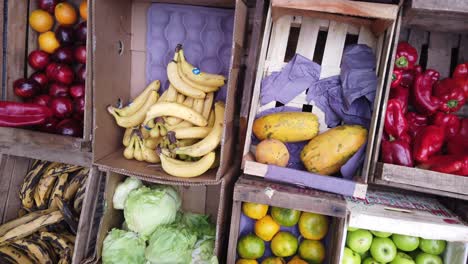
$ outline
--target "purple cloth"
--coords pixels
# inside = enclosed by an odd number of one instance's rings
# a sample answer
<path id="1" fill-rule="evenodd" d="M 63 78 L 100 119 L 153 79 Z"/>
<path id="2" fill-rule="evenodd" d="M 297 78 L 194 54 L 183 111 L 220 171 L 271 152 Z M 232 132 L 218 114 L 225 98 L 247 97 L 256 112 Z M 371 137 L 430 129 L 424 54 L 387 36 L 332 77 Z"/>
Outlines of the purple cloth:
<path id="1" fill-rule="evenodd" d="M 285 67 L 279 72 L 274 72 L 262 80 L 260 101 L 262 105 L 264 105 L 273 101 L 277 101 L 286 104 L 298 95 L 310 87 L 313 82 L 319 80 L 321 66 L 306 58 L 298 54 L 297 53 Z"/>

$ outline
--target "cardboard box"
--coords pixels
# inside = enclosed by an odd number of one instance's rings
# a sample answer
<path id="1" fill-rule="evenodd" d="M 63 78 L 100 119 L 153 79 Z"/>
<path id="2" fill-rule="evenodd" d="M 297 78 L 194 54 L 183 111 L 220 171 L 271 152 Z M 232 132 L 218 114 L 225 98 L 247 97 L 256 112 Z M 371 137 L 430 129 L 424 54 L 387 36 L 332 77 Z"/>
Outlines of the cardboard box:
<path id="1" fill-rule="evenodd" d="M 3 218 L 0 218 L 0 223 L 3 224 L 14 219 L 18 218 L 18 212 L 21 208 L 21 201 L 18 195 L 25 176 L 27 173 L 34 160 L 29 158 L 6 155 L 0 155 L 0 184 L 1 188 L 0 195 L 0 201 L 3 201 L 0 205 L 0 214 Z M 88 176 L 86 183 L 86 191 L 84 199 L 75 240 L 73 256 L 73 263 L 79 263 L 82 258 L 83 249 L 86 245 L 89 229 L 89 221 L 87 220 L 88 212 L 89 211 L 86 207 L 92 200 L 89 195 L 93 193 L 93 186 L 90 186 L 90 180 L 91 176 Z M 90 175 L 95 174 L 95 169 L 90 169 Z"/>
<path id="2" fill-rule="evenodd" d="M 90 152 L 91 148 L 92 118 L 92 100 L 91 77 L 92 73 L 91 30 L 92 18 L 90 8 L 88 8 L 88 17 L 87 62 L 87 75 L 85 97 L 85 107 L 83 137 L 79 138 L 46 133 L 42 132 L 18 128 L 0 127 L 0 148 L 2 153 L 21 156 L 25 156 L 37 159 L 43 159 L 47 158 L 64 163 L 75 164 L 86 166 L 90 166 L 92 157 Z M 29 25 L 28 20 L 28 12 L 30 13 L 38 8 L 37 1 L 29 0 L 24 0 L 20 1 L 7 1 L 5 13 L 6 13 L 5 20 L 3 24 L 3 28 L 6 34 L 6 38 L 3 43 L 6 51 L 3 62 L 2 80 L 3 92 L 1 100 L 14 101 L 22 101 L 13 93 L 13 83 L 16 79 L 27 77 L 34 72 L 28 65 L 27 60 L 28 54 L 32 51 L 38 49 L 37 39 L 38 35 Z M 77 8 L 82 0 L 68 0 Z M 91 6 L 92 0 L 88 0 L 88 6 Z"/>
<path id="3" fill-rule="evenodd" d="M 242 202 L 251 202 L 265 204 L 272 206 L 287 208 L 329 216 L 330 223 L 327 235 L 325 239 L 327 243 L 326 252 L 326 263 L 339 263 L 339 251 L 345 226 L 346 210 L 346 202 L 341 196 L 310 189 L 306 189 L 283 184 L 268 182 L 255 177 L 244 175 L 239 178 L 234 187 L 233 206 L 232 211 L 227 263 L 235 263 L 237 256 L 237 244 L 240 237 L 242 206 Z"/>
<path id="4" fill-rule="evenodd" d="M 393 52 L 389 61 L 389 65 L 388 70 L 384 76 L 386 82 L 382 96 L 382 106 L 379 114 L 380 118 L 376 125 L 377 126 L 371 162 L 372 166 L 371 171 L 370 181 L 377 184 L 387 186 L 451 197 L 459 199 L 468 200 L 468 177 L 454 175 L 416 168 L 413 168 L 381 162 L 380 156 L 381 150 L 381 140 L 384 128 L 384 118 L 386 111 L 389 96 L 392 74 L 394 66 L 396 47 L 400 41 L 406 41 L 416 48 L 419 54 L 418 63 L 426 69 L 434 69 L 440 72 L 440 80 L 450 76 L 456 64 L 468 61 L 468 33 L 464 32 L 450 33 L 449 29 L 452 24 L 446 21 L 438 20 L 442 24 L 431 29 L 435 31 L 428 31 L 421 29 L 414 25 L 408 26 L 405 23 L 405 14 L 411 8 L 405 5 L 403 11 L 403 16 L 399 15 L 395 38 L 392 44 L 393 48 Z M 455 114 L 465 118 L 468 116 L 468 104 L 466 104 Z M 432 16 L 420 17 L 425 20 L 430 20 Z M 413 1 L 413 5 L 417 3 L 423 5 L 422 1 Z M 431 14 L 440 13 L 432 10 Z M 425 4 L 432 5 L 430 1 Z M 449 32 L 442 33 L 441 30 Z M 458 53 L 453 53 L 454 49 Z"/>
<path id="5" fill-rule="evenodd" d="M 148 186 L 156 184 L 171 185 L 177 188 L 181 195 L 182 199 L 182 210 L 185 212 L 190 212 L 210 215 L 211 221 L 216 224 L 216 232 L 215 251 L 221 263 L 225 257 L 225 253 L 227 237 L 226 221 L 228 221 L 229 198 L 232 193 L 232 181 L 235 171 L 231 169 L 224 178 L 214 184 L 210 185 L 191 184 L 176 182 L 158 181 L 144 182 L 144 185 Z M 104 205 L 102 216 L 97 222 L 97 233 L 91 235 L 87 245 L 90 245 L 86 251 L 92 253 L 86 257 L 86 263 L 93 263 L 100 260 L 102 251 L 103 242 L 108 232 L 113 228 L 120 228 L 124 221 L 123 210 L 114 209 L 112 200 L 116 187 L 119 183 L 124 181 L 127 176 L 109 171 L 100 173 L 105 185 L 102 195 L 102 201 Z M 94 212 L 90 211 L 89 214 L 97 218 L 101 212 Z M 97 207 L 93 210 L 101 210 L 102 208 Z"/>
<path id="6" fill-rule="evenodd" d="M 365 197 L 373 147 L 376 126 L 380 105 L 380 101 L 384 85 L 384 75 L 387 71 L 387 62 L 390 56 L 393 38 L 399 6 L 393 5 L 344 0 L 326 1 L 294 1 L 273 0 L 269 8 L 263 37 L 248 123 L 243 155 L 243 166 L 245 174 L 253 175 L 277 181 L 285 182 L 349 196 Z M 281 168 L 256 162 L 254 158 L 255 146 L 252 142 L 252 127 L 257 114 L 281 105 L 275 101 L 260 106 L 261 81 L 273 72 L 281 70 L 288 62 L 286 57 L 298 53 L 310 59 L 321 58 L 321 79 L 339 74 L 341 59 L 346 40 L 353 37 L 357 43 L 366 44 L 372 48 L 376 56 L 376 72 L 378 76 L 378 83 L 365 154 L 365 158 L 362 168 L 352 180 L 329 176 L 320 175 L 288 168 Z M 307 91 L 305 91 L 285 105 L 302 109 L 302 111 L 311 112 L 317 115 L 320 123 L 320 133 L 327 130 L 324 113 L 319 108 L 309 104 L 306 99 Z M 326 40 L 319 41 L 318 35 L 323 35 L 323 31 L 327 31 Z"/>
<path id="7" fill-rule="evenodd" d="M 123 156 L 122 138 L 124 130 L 116 125 L 114 119 L 106 110 L 107 106 L 113 104 L 120 98 L 125 102 L 134 97 L 146 86 L 145 68 L 146 64 L 146 50 L 147 12 L 153 1 L 141 1 L 133 0 L 121 1 L 106 0 L 95 2 L 94 15 L 95 19 L 94 30 L 95 51 L 94 78 L 95 91 L 94 98 L 95 124 L 93 149 L 94 161 L 101 169 L 127 175 L 133 175 L 149 181 L 156 179 L 162 180 L 212 184 L 219 180 L 228 170 L 234 159 L 234 145 L 237 139 L 234 135 L 234 108 L 236 91 L 238 83 L 240 65 L 244 42 L 244 38 L 247 16 L 247 7 L 243 1 L 158 1 L 158 2 L 196 5 L 234 9 L 234 25 L 229 74 L 227 82 L 227 96 L 224 129 L 221 144 L 220 168 L 209 171 L 199 177 L 186 179 L 176 178 L 165 173 L 161 167 L 148 167 L 146 163 L 133 160 L 126 160 Z M 168 47 L 167 52 L 172 52 L 173 47 Z"/>
<path id="8" fill-rule="evenodd" d="M 433 198 L 402 193 L 394 193 L 386 191 L 381 191 L 369 190 L 365 199 L 346 198 L 347 206 L 349 213 L 347 224 L 350 227 L 421 237 L 427 239 L 438 239 L 447 241 L 447 249 L 443 255 L 444 263 L 457 264 L 462 264 L 467 263 L 468 257 L 468 227 L 464 221 L 457 215 L 440 203 L 437 199 Z M 346 240 L 346 230 L 344 231 L 341 254 L 341 258 Z"/>

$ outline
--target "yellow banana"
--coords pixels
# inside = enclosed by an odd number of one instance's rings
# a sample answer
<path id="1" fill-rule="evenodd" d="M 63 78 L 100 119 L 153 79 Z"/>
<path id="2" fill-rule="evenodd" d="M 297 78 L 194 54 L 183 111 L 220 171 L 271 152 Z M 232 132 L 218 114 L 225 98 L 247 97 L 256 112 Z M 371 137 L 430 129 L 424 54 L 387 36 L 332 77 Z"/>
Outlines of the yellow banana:
<path id="1" fill-rule="evenodd" d="M 182 94 L 178 94 L 177 97 L 176 102 L 180 104 L 184 104 L 183 103 L 185 100 L 185 96 Z"/>
<path id="2" fill-rule="evenodd" d="M 42 228 L 51 225 L 61 222 L 64 219 L 62 213 L 57 210 L 40 216 L 29 222 L 11 229 L 0 237 L 0 243 L 11 240 L 15 240 L 26 237 L 36 232 Z"/>
<path id="3" fill-rule="evenodd" d="M 123 156 L 127 159 L 133 159 L 134 157 L 135 147 L 135 136 L 134 134 L 131 138 L 129 145 L 124 149 Z"/>
<path id="4" fill-rule="evenodd" d="M 186 128 L 179 128 L 172 130 L 174 132 L 177 139 L 199 139 L 204 138 L 209 134 L 212 129 L 209 127 L 190 127 Z"/>
<path id="5" fill-rule="evenodd" d="M 158 102 L 162 102 L 166 101 L 167 97 L 168 90 L 167 90 L 165 91 L 161 94 L 161 95 L 158 100 Z"/>
<path id="6" fill-rule="evenodd" d="M 125 147 L 127 147 L 130 143 L 131 136 L 133 131 L 133 128 L 126 128 L 123 138 L 122 142 Z"/>
<path id="7" fill-rule="evenodd" d="M 149 109 L 157 102 L 158 96 L 157 92 L 152 90 L 149 96 L 144 104 L 137 112 L 130 116 L 119 116 L 115 111 L 115 107 L 114 109 L 111 105 L 107 108 L 108 112 L 112 114 L 116 120 L 117 124 L 122 127 L 129 128 L 137 126 L 141 124 L 142 124 L 145 119 L 145 116 L 148 110 Z"/>
<path id="8" fill-rule="evenodd" d="M 189 122 L 198 126 L 207 126 L 207 120 L 203 116 L 192 109 L 182 104 L 166 102 L 160 102 L 162 103 L 157 103 L 152 106 L 149 110 L 146 115 L 145 123 L 154 118 L 164 116 L 172 116 L 180 118 L 189 121 Z"/>
<path id="9" fill-rule="evenodd" d="M 208 120 L 208 125 L 206 126 L 210 127 L 214 127 L 213 126 L 215 122 L 215 114 L 213 110 L 211 110 Z"/>
<path id="10" fill-rule="evenodd" d="M 175 153 L 180 155 L 181 154 L 187 155 L 193 157 L 199 157 L 203 156 L 212 151 L 216 149 L 216 148 L 220 143 L 222 135 L 223 129 L 223 124 L 224 114 L 225 110 L 224 103 L 218 101 L 215 105 L 215 122 L 213 127 L 208 135 L 202 140 L 193 145 L 185 147 L 176 148 Z"/>
<path id="11" fill-rule="evenodd" d="M 185 128 L 192 127 L 193 125 L 193 124 L 187 121 L 184 121 L 180 123 L 172 126 L 168 125 L 165 126 L 167 130 L 167 131 L 171 131 L 178 128 Z"/>
<path id="12" fill-rule="evenodd" d="M 168 125 L 173 126 L 178 124 L 183 121 L 182 119 L 174 117 L 166 117 L 165 120 Z M 192 107 L 194 102 L 194 99 L 190 97 L 186 97 L 183 103 L 185 105 L 189 107 Z M 198 100 L 197 98 L 196 100 Z"/>
<path id="13" fill-rule="evenodd" d="M 58 175 L 51 175 L 43 174 L 43 175 L 35 189 L 34 196 L 35 203 L 37 208 L 41 209 L 45 209 L 49 204 L 49 199 L 52 192 L 54 188 L 56 180 Z"/>
<path id="14" fill-rule="evenodd" d="M 208 93 L 205 98 L 205 99 L 203 103 L 203 109 L 202 114 L 207 120 L 209 117 L 210 113 L 212 109 L 212 106 L 214 98 L 214 93 Z"/>
<path id="15" fill-rule="evenodd" d="M 177 64 L 178 66 L 178 71 L 179 75 L 183 81 L 192 87 L 207 93 L 208 92 L 214 92 L 218 90 L 219 90 L 220 87 L 211 86 L 201 85 L 193 81 L 189 78 L 183 73 L 181 64 L 179 59 Z"/>
<path id="16" fill-rule="evenodd" d="M 34 260 L 35 263 L 42 264 L 51 264 L 53 263 L 49 254 L 48 250 L 45 248 L 43 248 L 41 244 L 31 239 L 20 239 L 13 242 L 12 246 L 19 249 L 23 251 L 27 254 L 30 259 Z"/>
<path id="17" fill-rule="evenodd" d="M 151 120 L 147 123 L 144 125 L 148 128 L 153 128 L 156 124 L 155 120 L 153 120 L 155 119 Z"/>
<path id="18" fill-rule="evenodd" d="M 140 138 L 136 135 L 135 136 L 135 143 L 134 154 L 134 158 L 139 161 L 143 161 L 144 160 L 141 147 L 142 143 Z"/>
<path id="19" fill-rule="evenodd" d="M 160 155 L 161 165 L 164 171 L 169 174 L 176 177 L 182 177 L 186 178 L 195 177 L 199 176 L 209 170 L 213 164 L 215 160 L 215 152 L 210 152 L 199 160 L 194 162 L 189 162 L 181 161 L 168 157 L 163 154 Z"/>
<path id="20" fill-rule="evenodd" d="M 184 51 L 180 45 L 178 53 L 182 72 L 190 79 L 194 82 L 202 85 L 214 87 L 219 87 L 224 85 L 226 80 L 224 76 L 216 74 L 212 74 L 199 71 L 199 69 L 187 62 L 185 56 Z"/>
<path id="21" fill-rule="evenodd" d="M 167 95 L 165 101 L 170 102 L 174 102 L 176 101 L 178 97 L 178 93 L 176 89 L 174 88 L 172 84 L 170 84 L 167 90 Z"/>
<path id="22" fill-rule="evenodd" d="M 62 198 L 68 179 L 69 178 L 69 174 L 68 173 L 64 173 L 60 175 L 56 181 L 55 185 L 50 196 L 49 201 L 49 208 L 53 208 L 54 209 L 58 208 L 55 197 Z"/>
<path id="23" fill-rule="evenodd" d="M 163 137 L 159 137 L 157 138 L 148 138 L 144 140 L 144 145 L 145 147 L 153 150 L 157 148 L 158 144 L 161 142 L 162 138 Z"/>
<path id="24" fill-rule="evenodd" d="M 31 264 L 35 263 L 30 257 L 23 252 L 23 250 L 16 249 L 16 248 L 10 245 L 4 245 L 0 247 L 0 262 L 3 263 L 10 263 L 27 264 Z"/>
<path id="25" fill-rule="evenodd" d="M 144 162 L 145 161 L 151 163 L 159 163 L 160 161 L 160 159 L 158 155 L 154 149 L 147 148 L 143 143 L 144 142 L 139 142 Z"/>
<path id="26" fill-rule="evenodd" d="M 34 205 L 34 194 L 35 188 L 45 170 L 49 168 L 50 163 L 45 161 L 38 161 L 40 162 L 35 162 L 24 178 L 19 194 L 23 208 L 29 211 L 33 209 Z"/>
<path id="27" fill-rule="evenodd" d="M 195 99 L 193 105 L 193 107 L 192 108 L 197 112 L 201 114 L 202 114 L 203 111 L 204 101 L 203 99 Z"/>
<path id="28" fill-rule="evenodd" d="M 159 80 L 155 80 L 148 85 L 142 93 L 135 98 L 132 103 L 127 106 L 123 108 L 115 108 L 115 112 L 120 116 L 123 117 L 130 116 L 136 113 L 145 103 L 150 95 L 151 92 L 153 91 L 157 92 L 159 90 L 160 86 L 160 82 Z"/>
<path id="29" fill-rule="evenodd" d="M 179 75 L 176 61 L 171 61 L 167 66 L 167 73 L 169 81 L 176 90 L 180 93 L 187 96 L 198 99 L 202 99 L 204 98 L 206 94 L 202 91 L 192 87 L 186 83 L 181 79 Z"/>
<path id="30" fill-rule="evenodd" d="M 141 126 L 140 129 L 140 131 L 142 135 L 143 139 L 149 138 L 150 136 L 149 131 L 151 131 L 147 128 L 145 127 L 147 126 Z"/>

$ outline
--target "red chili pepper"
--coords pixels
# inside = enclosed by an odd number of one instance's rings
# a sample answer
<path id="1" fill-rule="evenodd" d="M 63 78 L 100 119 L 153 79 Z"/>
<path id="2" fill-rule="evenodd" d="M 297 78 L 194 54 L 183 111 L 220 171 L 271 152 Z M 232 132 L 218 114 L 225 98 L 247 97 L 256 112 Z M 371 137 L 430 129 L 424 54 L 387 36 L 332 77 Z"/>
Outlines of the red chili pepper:
<path id="1" fill-rule="evenodd" d="M 468 155 L 442 155 L 440 156 L 433 156 L 427 161 L 421 164 L 419 167 L 427 169 L 444 173 L 460 175 L 464 176 L 468 176 Z"/>
<path id="2" fill-rule="evenodd" d="M 385 117 L 384 128 L 385 132 L 389 135 L 398 138 L 404 133 L 406 132 L 408 127 L 407 123 L 402 107 L 400 103 L 397 99 L 390 99 L 387 104 L 387 108 Z"/>
<path id="3" fill-rule="evenodd" d="M 458 134 L 460 129 L 460 121 L 458 117 L 454 114 L 450 114 L 439 112 L 437 112 L 432 118 L 432 124 L 437 126 L 444 127 L 446 136 L 449 138 L 454 136 Z"/>
<path id="4" fill-rule="evenodd" d="M 16 127 L 34 125 L 42 124 L 48 117 L 52 116 L 52 112 L 49 108 L 37 104 L 27 103 L 12 102 L 0 101 L 0 126 L 9 127 Z"/>
<path id="5" fill-rule="evenodd" d="M 433 93 L 441 102 L 439 106 L 439 110 L 447 113 L 456 112 L 465 104 L 466 100 L 465 94 L 463 90 L 454 79 L 448 78 L 440 81 L 435 84 Z"/>
<path id="6" fill-rule="evenodd" d="M 445 137 L 445 132 L 443 128 L 437 126 L 431 125 L 423 128 L 419 131 L 417 135 L 414 139 L 413 150 L 413 155 L 415 160 L 419 162 L 424 162 L 428 160 L 430 156 L 432 156 L 440 151 L 443 145 Z"/>
<path id="7" fill-rule="evenodd" d="M 440 104 L 440 99 L 432 95 L 432 88 L 434 84 L 439 80 L 440 75 L 436 70 L 429 69 L 417 77 L 412 91 L 413 103 L 416 109 L 420 114 L 427 115 L 431 115 L 437 111 Z"/>
<path id="8" fill-rule="evenodd" d="M 456 81 L 458 86 L 462 87 L 463 91 L 464 89 L 465 97 L 468 98 L 468 62 L 466 62 L 461 64 L 460 64 L 456 67 L 452 76 L 455 80 Z"/>
<path id="9" fill-rule="evenodd" d="M 409 167 L 413 167 L 413 161 L 411 151 L 410 143 L 401 138 L 397 139 L 391 136 L 384 135 L 382 142 L 382 146 L 381 153 L 383 162 L 393 164 L 405 166 Z"/>
<path id="10" fill-rule="evenodd" d="M 407 112 L 409 96 L 409 89 L 405 88 L 401 86 L 399 86 L 390 90 L 390 93 L 389 98 L 391 99 L 395 99 L 399 101 L 401 105 L 404 114 L 405 113 Z"/>
<path id="11" fill-rule="evenodd" d="M 429 123 L 428 117 L 419 114 L 415 112 L 408 112 L 405 116 L 406 119 L 408 124 L 408 134 L 413 138 L 414 138 L 421 128 L 427 126 Z"/>
<path id="12" fill-rule="evenodd" d="M 458 132 L 458 134 L 451 138 L 449 138 L 447 145 L 447 153 L 452 154 L 468 154 L 468 120 L 467 118 L 463 118 L 460 122 L 460 128 Z"/>
<path id="13" fill-rule="evenodd" d="M 392 88 L 394 88 L 399 87 L 402 81 L 403 75 L 403 70 L 399 69 L 394 69 L 392 75 L 391 89 Z"/>
<path id="14" fill-rule="evenodd" d="M 409 69 L 413 68 L 416 63 L 418 58 L 418 54 L 416 49 L 408 43 L 406 42 L 400 42 L 397 47 L 396 53 L 395 66 L 395 67 L 403 69 Z"/>
<path id="15" fill-rule="evenodd" d="M 414 84 L 416 77 L 422 73 L 422 67 L 419 65 L 415 65 L 414 68 L 410 69 L 402 70 L 402 79 L 400 85 L 407 88 L 412 88 Z"/>

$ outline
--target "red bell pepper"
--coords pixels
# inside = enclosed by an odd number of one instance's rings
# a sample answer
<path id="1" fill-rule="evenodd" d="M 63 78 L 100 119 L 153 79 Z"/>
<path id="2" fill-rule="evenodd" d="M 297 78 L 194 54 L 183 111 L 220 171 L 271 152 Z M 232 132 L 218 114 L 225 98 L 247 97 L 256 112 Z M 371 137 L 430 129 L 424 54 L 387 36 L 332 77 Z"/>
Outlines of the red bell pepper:
<path id="1" fill-rule="evenodd" d="M 458 134 L 460 129 L 460 121 L 458 117 L 454 114 L 450 114 L 439 112 L 437 112 L 432 118 L 432 124 L 437 126 L 444 127 L 446 136 L 449 138 L 454 136 Z"/>
<path id="2" fill-rule="evenodd" d="M 403 69 L 409 69 L 413 68 L 416 63 L 418 59 L 418 55 L 417 50 L 408 43 L 406 42 L 400 42 L 397 47 L 396 54 L 395 63 L 395 67 Z"/>
<path id="3" fill-rule="evenodd" d="M 397 99 L 390 99 L 387 104 L 387 108 L 385 117 L 384 128 L 385 132 L 389 135 L 397 138 L 406 132 L 408 127 L 407 123 L 402 107 L 400 103 Z"/>
<path id="4" fill-rule="evenodd" d="M 403 70 L 399 69 L 394 69 L 392 75 L 391 88 L 395 88 L 400 86 L 403 76 Z"/>
<path id="5" fill-rule="evenodd" d="M 391 99 L 395 99 L 399 101 L 401 105 L 404 114 L 405 113 L 407 112 L 409 96 L 409 89 L 405 88 L 401 86 L 399 86 L 390 90 L 390 93 L 389 98 Z"/>
<path id="6" fill-rule="evenodd" d="M 419 162 L 424 162 L 428 160 L 432 156 L 440 151 L 443 145 L 445 138 L 445 132 L 444 128 L 432 125 L 422 128 L 414 139 L 413 150 L 413 159 Z"/>
<path id="7" fill-rule="evenodd" d="M 468 138 L 468 118 L 462 118 L 460 122 L 460 129 L 458 134 L 460 135 Z"/>
<path id="8" fill-rule="evenodd" d="M 35 125 L 41 124 L 45 122 L 47 118 L 52 117 L 52 111 L 47 107 L 36 104 L 28 103 L 10 102 L 4 101 L 0 101 L 0 126 L 9 127 L 17 127 Z"/>
<path id="9" fill-rule="evenodd" d="M 447 153 L 452 154 L 468 154 L 468 120 L 467 118 L 463 118 L 460 122 L 460 128 L 457 135 L 456 135 L 448 140 L 447 147 Z"/>
<path id="10" fill-rule="evenodd" d="M 444 173 L 453 174 L 464 176 L 468 176 L 468 155 L 441 155 L 439 156 L 435 156 L 431 157 L 428 161 L 422 163 L 419 167 L 426 169 L 440 172 Z"/>
<path id="11" fill-rule="evenodd" d="M 465 97 L 468 98 L 468 62 L 466 62 L 461 64 L 460 64 L 456 67 L 452 76 L 455 80 L 456 81 L 458 86 L 462 87 L 463 91 L 464 89 Z"/>
<path id="12" fill-rule="evenodd" d="M 406 119 L 408 124 L 408 134 L 413 138 L 414 138 L 421 128 L 427 126 L 429 123 L 428 117 L 419 114 L 415 112 L 408 112 L 405 116 Z"/>
<path id="13" fill-rule="evenodd" d="M 447 113 L 456 112 L 465 104 L 466 100 L 465 94 L 462 88 L 457 83 L 454 79 L 448 78 L 436 83 L 434 88 L 433 93 L 441 102 L 439 106 L 439 110 Z"/>
<path id="14" fill-rule="evenodd" d="M 402 70 L 402 79 L 400 85 L 407 88 L 412 88 L 414 84 L 416 77 L 422 73 L 422 67 L 419 65 L 415 65 L 414 68 L 410 69 Z"/>
<path id="15" fill-rule="evenodd" d="M 434 84 L 439 80 L 440 74 L 434 70 L 431 69 L 427 70 L 416 78 L 412 91 L 413 103 L 416 109 L 420 114 L 427 115 L 431 115 L 436 112 L 439 108 L 440 102 L 439 98 L 432 95 L 432 89 Z"/>
<path id="16" fill-rule="evenodd" d="M 405 140 L 401 138 L 397 139 L 391 136 L 384 135 L 382 140 L 381 153 L 383 162 L 393 164 L 405 166 L 410 167 L 414 167 L 410 144 Z"/>

